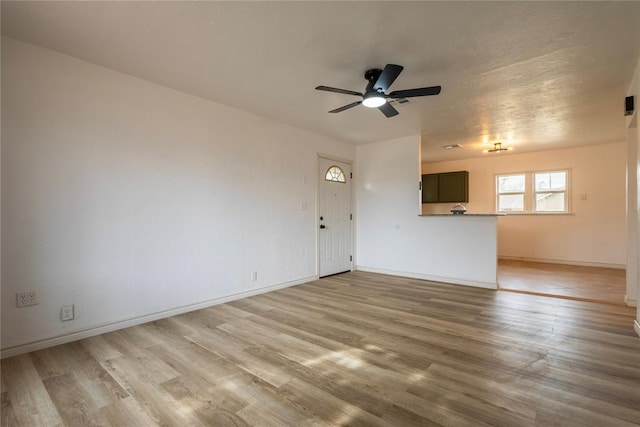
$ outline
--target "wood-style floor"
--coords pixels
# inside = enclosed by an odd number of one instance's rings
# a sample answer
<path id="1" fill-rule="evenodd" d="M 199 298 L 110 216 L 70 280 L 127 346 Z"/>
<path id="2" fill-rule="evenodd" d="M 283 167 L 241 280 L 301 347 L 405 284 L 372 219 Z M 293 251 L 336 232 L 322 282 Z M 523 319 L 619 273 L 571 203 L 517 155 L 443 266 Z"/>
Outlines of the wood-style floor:
<path id="1" fill-rule="evenodd" d="M 620 269 L 567 265 L 500 259 L 498 263 L 498 281 L 501 289 L 576 299 L 614 304 L 625 305 L 626 281 L 626 270 Z"/>
<path id="2" fill-rule="evenodd" d="M 462 426 L 500 425 L 509 426 L 623 426 L 640 424 L 640 339 L 632 332 L 633 310 L 627 307 L 494 291 L 358 272 L 353 272 L 234 302 L 3 360 L 2 365 L 2 426 L 153 426 L 240 426 L 251 425 L 278 426 L 418 426 L 435 425 Z"/>

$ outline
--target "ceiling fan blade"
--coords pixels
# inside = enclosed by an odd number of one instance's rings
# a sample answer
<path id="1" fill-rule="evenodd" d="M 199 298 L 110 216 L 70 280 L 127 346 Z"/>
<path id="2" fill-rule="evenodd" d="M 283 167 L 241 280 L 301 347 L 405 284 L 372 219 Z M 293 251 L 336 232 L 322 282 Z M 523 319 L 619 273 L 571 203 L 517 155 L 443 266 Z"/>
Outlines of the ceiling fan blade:
<path id="1" fill-rule="evenodd" d="M 441 86 L 435 86 L 431 87 L 419 88 L 413 89 L 403 90 L 391 92 L 388 96 L 391 98 L 404 98 L 425 96 L 438 95 L 441 91 Z"/>
<path id="2" fill-rule="evenodd" d="M 387 118 L 395 116 L 399 114 L 399 113 L 393 106 L 388 103 L 386 103 L 377 108 L 387 117 Z"/>
<path id="3" fill-rule="evenodd" d="M 342 89 L 325 86 L 318 86 L 314 89 L 318 90 L 331 92 L 344 94 L 358 96 L 363 96 L 363 94 L 358 92 Z"/>
<path id="4" fill-rule="evenodd" d="M 402 71 L 404 67 L 399 65 L 391 64 L 387 64 L 382 72 L 373 86 L 373 89 L 377 90 L 381 90 L 385 93 L 391 85 L 396 79 Z"/>
<path id="5" fill-rule="evenodd" d="M 354 107 L 362 103 L 362 101 L 356 101 L 358 102 L 351 103 L 333 110 L 329 111 L 329 113 L 336 113 L 341 112 Z"/>

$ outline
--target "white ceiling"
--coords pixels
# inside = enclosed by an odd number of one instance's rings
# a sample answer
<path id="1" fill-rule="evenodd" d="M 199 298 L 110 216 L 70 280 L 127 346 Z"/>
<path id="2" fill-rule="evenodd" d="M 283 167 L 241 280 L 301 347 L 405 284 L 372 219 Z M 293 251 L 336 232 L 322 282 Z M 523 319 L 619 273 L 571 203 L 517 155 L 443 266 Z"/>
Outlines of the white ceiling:
<path id="1" fill-rule="evenodd" d="M 2 2 L 2 34 L 243 110 L 356 144 L 418 134 L 423 136 L 423 159 L 433 161 L 481 156 L 486 144 L 499 140 L 514 147 L 514 153 L 625 140 L 623 100 L 640 54 L 640 2 L 64 2 Z M 358 99 L 351 96 L 313 90 L 319 84 L 360 91 L 367 85 L 362 73 L 369 68 L 381 68 L 389 62 L 406 67 L 391 90 L 442 85 L 441 95 L 414 99 L 397 107 L 401 115 L 386 119 L 381 112 L 361 106 L 335 115 L 326 112 Z M 448 144 L 461 144 L 463 149 L 443 150 Z"/>

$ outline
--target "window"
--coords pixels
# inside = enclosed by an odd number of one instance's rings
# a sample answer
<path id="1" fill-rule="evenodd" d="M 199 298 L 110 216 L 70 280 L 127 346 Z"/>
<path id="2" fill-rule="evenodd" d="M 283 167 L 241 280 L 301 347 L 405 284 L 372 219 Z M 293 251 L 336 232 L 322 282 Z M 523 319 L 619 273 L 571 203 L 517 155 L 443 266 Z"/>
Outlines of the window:
<path id="1" fill-rule="evenodd" d="M 498 211 L 503 212 L 525 212 L 525 186 L 526 178 L 525 174 L 516 174 L 514 175 L 502 175 L 497 177 L 497 201 Z"/>
<path id="2" fill-rule="evenodd" d="M 336 166 L 331 166 L 327 171 L 325 175 L 325 180 L 328 181 L 338 182 L 342 183 L 346 183 L 346 178 L 344 173 L 340 167 Z"/>
<path id="3" fill-rule="evenodd" d="M 569 170 L 555 170 L 553 171 L 543 171 L 527 172 L 496 176 L 496 211 L 504 213 L 569 213 Z"/>
<path id="4" fill-rule="evenodd" d="M 535 189 L 534 190 L 534 212 L 567 212 L 566 199 L 566 189 L 567 175 L 565 170 L 559 172 L 539 172 L 534 174 Z"/>

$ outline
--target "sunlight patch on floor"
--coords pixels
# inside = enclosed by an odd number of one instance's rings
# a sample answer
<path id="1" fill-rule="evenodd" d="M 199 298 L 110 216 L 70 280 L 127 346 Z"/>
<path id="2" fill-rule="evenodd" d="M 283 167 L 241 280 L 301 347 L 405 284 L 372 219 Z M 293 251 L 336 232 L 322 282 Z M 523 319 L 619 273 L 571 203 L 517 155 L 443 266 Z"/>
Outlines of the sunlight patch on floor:
<path id="1" fill-rule="evenodd" d="M 424 373 L 412 373 L 414 374 L 410 374 L 408 379 L 410 383 L 418 382 L 424 379 L 425 377 Z"/>
<path id="2" fill-rule="evenodd" d="M 347 351 L 335 351 L 314 359 L 309 360 L 302 364 L 308 367 L 311 367 L 327 361 L 336 363 L 350 369 L 355 369 L 359 368 L 363 365 L 363 361 L 358 357 L 364 350 L 356 349 L 351 349 Z M 351 355 L 352 352 L 357 354 Z"/>
<path id="3" fill-rule="evenodd" d="M 359 412 L 362 412 L 362 410 L 356 407 L 352 406 L 344 406 L 339 417 L 331 421 L 332 425 L 350 425 L 350 423 L 355 417 Z"/>

